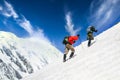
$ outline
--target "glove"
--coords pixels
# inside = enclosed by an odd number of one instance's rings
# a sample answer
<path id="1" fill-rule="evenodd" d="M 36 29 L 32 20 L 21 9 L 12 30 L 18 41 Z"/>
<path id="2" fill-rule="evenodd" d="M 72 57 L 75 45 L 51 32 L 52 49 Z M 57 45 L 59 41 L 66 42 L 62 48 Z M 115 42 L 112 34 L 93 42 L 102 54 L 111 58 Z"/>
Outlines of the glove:
<path id="1" fill-rule="evenodd" d="M 81 35 L 77 34 L 78 37 Z"/>
<path id="2" fill-rule="evenodd" d="M 95 30 L 96 33 L 98 30 Z"/>
<path id="3" fill-rule="evenodd" d="M 75 43 L 77 41 L 72 41 Z"/>

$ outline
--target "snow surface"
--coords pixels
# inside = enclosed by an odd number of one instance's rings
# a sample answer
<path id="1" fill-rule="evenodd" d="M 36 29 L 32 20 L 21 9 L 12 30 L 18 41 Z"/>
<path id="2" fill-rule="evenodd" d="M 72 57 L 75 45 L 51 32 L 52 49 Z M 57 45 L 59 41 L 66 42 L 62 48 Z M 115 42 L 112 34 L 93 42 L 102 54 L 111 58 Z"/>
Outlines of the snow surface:
<path id="1" fill-rule="evenodd" d="M 105 31 L 96 37 L 95 38 L 93 42 L 92 40 L 92 44 L 91 47 L 87 47 L 87 41 L 84 42 L 80 45 L 75 48 L 76 50 L 76 56 L 73 58 L 64 63 L 63 64 L 62 59 L 61 57 L 61 61 L 59 61 L 53 64 L 51 64 L 36 73 L 26 77 L 21 80 L 120 80 L 120 45 L 120 23 L 119 23 L 117 24 L 111 28 Z"/>
<path id="2" fill-rule="evenodd" d="M 49 64 L 54 63 L 54 61 L 60 60 L 57 58 L 63 55 L 62 54 L 62 53 L 49 43 L 46 42 L 40 39 L 33 37 L 35 38 L 19 38 L 13 34 L 9 32 L 0 31 L 0 80 L 16 80 L 21 79 L 21 78 L 26 76 L 27 75 L 34 73 L 37 71 L 41 70 L 44 67 Z"/>

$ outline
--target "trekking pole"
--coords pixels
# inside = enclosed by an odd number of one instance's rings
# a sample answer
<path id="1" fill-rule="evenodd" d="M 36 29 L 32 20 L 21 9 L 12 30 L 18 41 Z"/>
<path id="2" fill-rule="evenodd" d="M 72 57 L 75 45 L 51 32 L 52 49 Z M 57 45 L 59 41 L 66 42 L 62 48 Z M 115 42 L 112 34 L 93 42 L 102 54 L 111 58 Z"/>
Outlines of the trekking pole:
<path id="1" fill-rule="evenodd" d="M 98 39 L 97 40 L 98 32 L 96 32 L 95 35 L 96 39 L 95 37 L 96 42 Z M 99 29 L 98 27 L 97 31 Z"/>
<path id="2" fill-rule="evenodd" d="M 82 49 L 85 49 L 83 47 L 81 38 L 80 37 L 80 41 Z"/>
<path id="3" fill-rule="evenodd" d="M 98 33 L 96 33 L 95 41 L 96 40 L 97 42 L 98 38 L 97 40 Z"/>

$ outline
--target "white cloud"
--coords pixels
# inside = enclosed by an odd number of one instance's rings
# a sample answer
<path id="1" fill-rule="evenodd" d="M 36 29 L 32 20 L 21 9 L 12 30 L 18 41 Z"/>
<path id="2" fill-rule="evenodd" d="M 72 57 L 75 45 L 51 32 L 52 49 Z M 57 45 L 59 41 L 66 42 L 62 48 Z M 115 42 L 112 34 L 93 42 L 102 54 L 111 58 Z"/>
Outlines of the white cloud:
<path id="1" fill-rule="evenodd" d="M 50 40 L 44 35 L 44 31 L 42 29 L 38 28 L 36 32 L 35 30 L 34 33 L 33 33 L 31 38 L 34 39 L 38 40 L 39 41 L 43 41 L 48 43 L 51 44 Z"/>
<path id="2" fill-rule="evenodd" d="M 1 5 L 0 7 L 0 11 L 3 9 Z"/>
<path id="3" fill-rule="evenodd" d="M 74 24 L 72 23 L 71 14 L 72 13 L 68 12 L 65 17 L 66 20 L 66 24 L 65 28 L 69 33 L 71 35 L 76 35 L 78 31 L 79 33 L 80 29 L 81 28 L 79 28 L 75 30 L 74 29 Z"/>
<path id="4" fill-rule="evenodd" d="M 117 19 L 120 15 L 119 11 L 120 9 L 120 5 L 119 7 L 120 3 L 120 0 L 93 0 L 93 1 L 90 7 L 91 14 L 90 18 L 91 24 L 93 24 L 97 26 L 97 28 L 100 28 L 106 26 L 110 23 L 111 23 Z"/>
<path id="5" fill-rule="evenodd" d="M 6 1 L 4 1 L 5 3 L 6 9 L 3 10 L 3 15 L 7 17 L 19 18 L 18 17 L 18 16 L 11 4 Z"/>
<path id="6" fill-rule="evenodd" d="M 16 21 L 18 24 L 19 25 L 23 28 L 31 35 L 32 35 L 34 31 L 32 26 L 30 22 L 31 21 L 28 21 L 23 15 L 23 18 L 21 19 L 16 19 Z"/>
<path id="7" fill-rule="evenodd" d="M 12 18 L 14 19 L 17 24 L 18 22 L 18 25 L 24 29 L 31 35 L 32 35 L 33 31 L 32 26 L 28 20 L 27 20 L 23 15 L 21 19 L 20 17 L 15 11 L 12 5 L 6 1 L 4 1 L 5 3 L 5 7 L 1 10 L 3 11 L 1 11 L 4 16 L 8 18 L 10 17 L 14 17 Z"/>
<path id="8" fill-rule="evenodd" d="M 4 1 L 5 5 L 4 6 L 0 6 L 0 13 L 5 17 L 7 18 L 4 20 L 6 20 L 11 17 L 13 17 L 14 21 L 22 28 L 28 32 L 31 37 L 32 38 L 36 38 L 37 40 L 37 38 L 43 41 L 45 41 L 49 43 L 51 43 L 49 40 L 44 34 L 43 30 L 41 29 L 34 30 L 33 28 L 34 28 L 29 20 L 26 19 L 24 15 L 23 17 L 23 14 L 21 19 L 21 15 L 18 15 L 11 4 L 6 1 Z M 3 21 L 4 24 L 8 24 L 5 22 L 7 21 Z"/>

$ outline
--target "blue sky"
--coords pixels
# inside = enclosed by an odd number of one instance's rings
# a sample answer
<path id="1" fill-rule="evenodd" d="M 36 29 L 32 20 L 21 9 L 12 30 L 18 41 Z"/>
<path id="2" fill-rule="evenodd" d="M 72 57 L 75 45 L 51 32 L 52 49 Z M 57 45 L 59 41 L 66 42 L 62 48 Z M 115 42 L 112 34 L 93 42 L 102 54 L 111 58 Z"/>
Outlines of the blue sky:
<path id="1" fill-rule="evenodd" d="M 98 33 L 96 35 L 100 33 L 114 25 L 120 21 L 120 11 L 119 13 L 120 8 L 119 3 L 120 5 L 120 0 L 0 0 L 0 31 L 7 31 L 11 32 L 15 34 L 19 37 L 31 37 L 35 36 L 47 42 L 52 44 L 62 51 L 64 50 L 64 46 L 62 43 L 64 36 L 69 35 L 73 35 L 80 34 L 81 36 L 80 35 L 82 41 L 86 40 L 86 29 L 89 25 L 93 25 L 98 29 Z M 75 45 L 75 46 L 80 44 L 80 39 Z"/>

